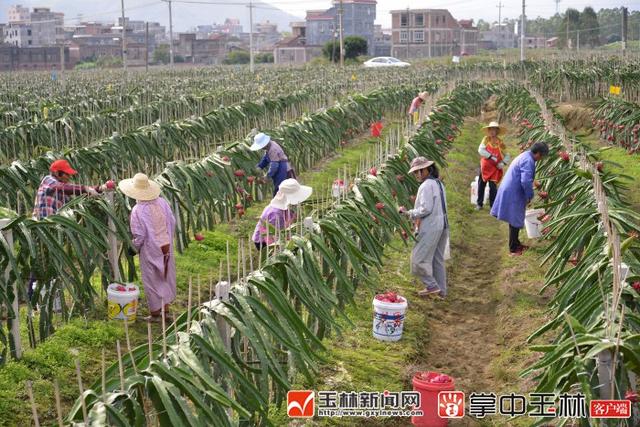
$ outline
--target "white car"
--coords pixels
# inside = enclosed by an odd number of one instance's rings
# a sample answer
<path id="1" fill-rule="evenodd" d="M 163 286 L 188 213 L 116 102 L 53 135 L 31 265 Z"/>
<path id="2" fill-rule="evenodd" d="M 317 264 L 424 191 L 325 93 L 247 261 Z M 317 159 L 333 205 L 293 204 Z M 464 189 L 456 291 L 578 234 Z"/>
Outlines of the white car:
<path id="1" fill-rule="evenodd" d="M 378 57 L 368 60 L 362 64 L 366 67 L 407 67 L 412 64 L 405 62 L 401 61 L 396 58 L 392 57 Z"/>

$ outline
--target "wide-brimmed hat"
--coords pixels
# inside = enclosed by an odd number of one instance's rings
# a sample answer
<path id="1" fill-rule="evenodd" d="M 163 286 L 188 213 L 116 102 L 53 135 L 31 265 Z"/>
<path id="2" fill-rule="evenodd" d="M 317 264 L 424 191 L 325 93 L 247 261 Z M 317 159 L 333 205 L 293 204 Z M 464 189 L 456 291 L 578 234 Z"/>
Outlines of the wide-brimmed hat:
<path id="1" fill-rule="evenodd" d="M 282 210 L 286 210 L 288 207 L 288 203 L 286 195 L 280 191 L 279 190 L 275 196 L 274 196 L 269 205 L 272 207 Z"/>
<path id="2" fill-rule="evenodd" d="M 285 180 L 280 183 L 279 189 L 279 193 L 283 193 L 287 199 L 287 203 L 296 205 L 304 201 L 309 198 L 312 193 L 312 187 L 302 185 L 295 179 L 290 178 Z"/>
<path id="3" fill-rule="evenodd" d="M 411 163 L 409 173 L 412 173 L 418 170 L 420 170 L 428 167 L 434 164 L 434 161 L 430 161 L 424 157 L 420 156 L 415 158 L 414 158 Z"/>
<path id="4" fill-rule="evenodd" d="M 54 161 L 49 168 L 50 172 L 62 172 L 68 175 L 73 175 L 77 174 L 77 171 L 71 167 L 70 163 L 66 160 L 62 159 Z"/>
<path id="5" fill-rule="evenodd" d="M 267 135 L 263 133 L 258 133 L 258 134 L 254 136 L 253 144 L 250 146 L 250 150 L 255 151 L 257 151 L 263 148 L 270 142 L 271 138 Z"/>
<path id="6" fill-rule="evenodd" d="M 158 198 L 161 192 L 160 186 L 154 181 L 149 179 L 148 176 L 142 173 L 137 173 L 133 178 L 121 180 L 118 185 L 119 189 L 127 196 L 134 199 L 142 201 L 150 201 Z"/>
<path id="7" fill-rule="evenodd" d="M 418 96 L 418 97 L 424 101 L 426 101 L 426 100 L 428 96 L 428 92 L 420 92 Z"/>
<path id="8" fill-rule="evenodd" d="M 501 135 L 507 130 L 498 123 L 498 122 L 493 121 L 488 124 L 488 125 L 483 127 L 483 129 L 487 129 L 494 128 L 498 129 L 498 134 Z"/>

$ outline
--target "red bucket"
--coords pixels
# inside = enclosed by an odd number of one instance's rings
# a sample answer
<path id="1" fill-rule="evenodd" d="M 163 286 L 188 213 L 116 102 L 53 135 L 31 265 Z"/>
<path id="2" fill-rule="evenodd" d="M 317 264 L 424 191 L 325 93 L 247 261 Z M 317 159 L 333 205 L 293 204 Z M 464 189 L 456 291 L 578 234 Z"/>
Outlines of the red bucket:
<path id="1" fill-rule="evenodd" d="M 412 379 L 413 389 L 421 394 L 421 408 L 415 408 L 423 411 L 423 416 L 413 416 L 411 421 L 413 425 L 427 427 L 446 427 L 448 424 L 448 419 L 438 417 L 438 394 L 443 391 L 453 391 L 455 387 L 453 378 L 446 376 L 451 381 L 443 382 L 433 382 L 435 378 L 443 374 L 430 371 L 416 373 Z"/>

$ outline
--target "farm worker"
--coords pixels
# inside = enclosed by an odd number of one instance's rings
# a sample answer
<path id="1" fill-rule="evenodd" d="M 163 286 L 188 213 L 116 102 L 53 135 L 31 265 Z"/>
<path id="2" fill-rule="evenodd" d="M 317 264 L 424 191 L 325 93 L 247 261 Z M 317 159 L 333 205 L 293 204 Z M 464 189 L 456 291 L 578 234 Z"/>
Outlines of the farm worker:
<path id="1" fill-rule="evenodd" d="M 489 184 L 489 206 L 493 206 L 497 192 L 497 185 L 502 179 L 504 172 L 504 168 L 510 160 L 510 156 L 504 152 L 505 146 L 499 136 L 505 133 L 505 129 L 496 122 L 492 121 L 488 125 L 484 127 L 486 134 L 479 146 L 478 151 L 481 157 L 480 166 L 480 173 L 478 181 L 478 196 L 476 209 L 481 210 L 483 206 L 486 185 Z"/>
<path id="2" fill-rule="evenodd" d="M 138 173 L 133 178 L 120 181 L 118 186 L 125 195 L 137 201 L 130 214 L 130 226 L 133 244 L 140 256 L 140 266 L 142 279 L 149 308 L 150 314 L 145 320 L 156 322 L 161 321 L 161 314 L 164 303 L 165 318 L 169 312 L 169 304 L 175 300 L 176 294 L 176 270 L 173 241 L 176 221 L 168 202 L 160 196 L 161 190 L 159 185 L 144 174 Z"/>
<path id="3" fill-rule="evenodd" d="M 94 197 L 104 190 L 104 186 L 94 187 L 70 183 L 71 178 L 78 173 L 68 161 L 63 159 L 53 161 L 49 168 L 50 173 L 42 179 L 36 194 L 34 205 L 33 218 L 39 220 L 48 217 L 57 213 L 59 209 L 71 200 L 73 196 L 79 196 L 85 194 Z M 33 286 L 36 280 L 35 276 L 31 274 L 28 287 L 28 295 L 30 299 L 33 294 Z"/>
<path id="4" fill-rule="evenodd" d="M 60 208 L 71 200 L 72 196 L 79 196 L 83 194 L 87 194 L 91 196 L 97 196 L 105 187 L 94 187 L 69 183 L 72 177 L 78 173 L 73 169 L 67 160 L 61 159 L 53 162 L 49 168 L 50 174 L 44 177 L 40 184 L 36 194 L 33 216 L 36 219 L 41 219 L 56 214 Z"/>
<path id="5" fill-rule="evenodd" d="M 312 187 L 300 185 L 296 179 L 286 179 L 280 185 L 279 191 L 271 201 L 264 209 L 256 225 L 252 239 L 258 249 L 271 245 L 276 242 L 281 231 L 287 229 L 296 220 L 296 213 L 291 209 L 291 205 L 296 205 L 307 199 L 312 193 Z"/>
<path id="6" fill-rule="evenodd" d="M 408 111 L 408 115 L 411 116 L 414 124 L 418 123 L 419 117 L 419 113 L 418 111 L 420 107 L 427 98 L 429 93 L 425 92 L 420 92 L 412 101 Z"/>
<path id="7" fill-rule="evenodd" d="M 439 178 L 439 172 L 434 162 L 422 157 L 416 157 L 411 163 L 409 173 L 413 173 L 421 184 L 419 188 L 413 209 L 407 210 L 401 205 L 399 212 L 408 216 L 413 220 L 419 220 L 419 227 L 417 235 L 417 242 L 411 254 L 411 270 L 424 284 L 425 288 L 417 293 L 421 296 L 425 296 L 438 294 L 441 298 L 445 297 L 447 292 L 444 254 L 449 236 L 449 227 L 447 215 L 446 198 L 444 187 Z"/>
<path id="8" fill-rule="evenodd" d="M 490 214 L 502 221 L 509 223 L 509 246 L 510 254 L 514 256 L 520 255 L 528 248 L 522 245 L 519 239 L 519 233 L 524 224 L 526 207 L 534 197 L 533 185 L 536 167 L 536 163 L 549 153 L 549 147 L 543 142 L 536 142 L 529 150 L 522 153 L 514 159 L 506 174 L 503 182 L 498 190 L 497 196 Z"/>
<path id="9" fill-rule="evenodd" d="M 258 133 L 254 138 L 254 143 L 249 147 L 253 152 L 262 149 L 266 150 L 265 154 L 257 166 L 258 168 L 263 169 L 269 166 L 267 175 L 272 178 L 274 185 L 273 195 L 275 196 L 279 188 L 281 182 L 288 178 L 295 178 L 295 173 L 289 163 L 286 155 L 280 145 L 273 140 L 267 135 L 263 133 Z"/>

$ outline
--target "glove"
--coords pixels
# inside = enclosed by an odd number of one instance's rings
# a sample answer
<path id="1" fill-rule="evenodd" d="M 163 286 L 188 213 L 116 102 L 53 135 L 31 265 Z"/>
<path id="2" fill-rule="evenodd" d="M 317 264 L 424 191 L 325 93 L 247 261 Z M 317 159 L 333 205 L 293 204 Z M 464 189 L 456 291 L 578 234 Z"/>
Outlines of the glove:
<path id="1" fill-rule="evenodd" d="M 407 212 L 406 208 L 404 206 L 400 206 L 398 209 L 398 213 L 401 214 L 406 214 Z"/>
<path id="2" fill-rule="evenodd" d="M 499 162 L 497 166 L 498 169 L 503 169 L 505 165 L 504 162 Z"/>
<path id="3" fill-rule="evenodd" d="M 132 256 L 132 257 L 138 254 L 138 252 L 133 247 L 129 247 L 127 250 L 127 255 Z"/>
<path id="4" fill-rule="evenodd" d="M 489 157 L 489 160 L 492 160 L 493 162 L 497 162 L 497 157 L 492 155 L 492 156 Z"/>
<path id="5" fill-rule="evenodd" d="M 91 187 L 87 187 L 85 190 L 87 194 L 91 197 L 98 197 L 99 195 L 98 191 Z"/>

